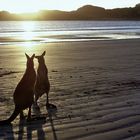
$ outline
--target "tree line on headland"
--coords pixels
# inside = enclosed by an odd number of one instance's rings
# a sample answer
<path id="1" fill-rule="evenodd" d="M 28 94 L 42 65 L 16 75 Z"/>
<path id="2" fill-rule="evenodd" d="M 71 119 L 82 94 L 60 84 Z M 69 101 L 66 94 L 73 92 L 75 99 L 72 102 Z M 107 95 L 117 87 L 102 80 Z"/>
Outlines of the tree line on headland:
<path id="1" fill-rule="evenodd" d="M 51 10 L 44 10 L 40 11 L 37 13 L 16 14 L 13 14 L 6 11 L 1 11 L 0 14 L 0 20 L 3 21 L 22 20 L 140 20 L 140 4 L 138 4 L 134 7 L 125 8 L 107 9 L 103 9 L 105 8 L 90 5 L 86 5 L 74 11 L 66 12 L 67 11 Z"/>

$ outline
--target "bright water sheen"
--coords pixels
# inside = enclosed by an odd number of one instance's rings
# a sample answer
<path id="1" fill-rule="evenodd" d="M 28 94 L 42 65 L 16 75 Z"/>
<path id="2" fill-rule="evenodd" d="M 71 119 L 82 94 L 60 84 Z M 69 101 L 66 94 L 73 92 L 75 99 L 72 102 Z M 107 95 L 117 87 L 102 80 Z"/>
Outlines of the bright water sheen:
<path id="1" fill-rule="evenodd" d="M 52 42 L 79 41 L 103 40 L 122 39 L 131 39 L 140 38 L 140 21 L 3 21 L 1 22 L 0 23 L 0 45 L 23 44 L 26 42 L 29 42 L 37 44 L 44 43 Z"/>

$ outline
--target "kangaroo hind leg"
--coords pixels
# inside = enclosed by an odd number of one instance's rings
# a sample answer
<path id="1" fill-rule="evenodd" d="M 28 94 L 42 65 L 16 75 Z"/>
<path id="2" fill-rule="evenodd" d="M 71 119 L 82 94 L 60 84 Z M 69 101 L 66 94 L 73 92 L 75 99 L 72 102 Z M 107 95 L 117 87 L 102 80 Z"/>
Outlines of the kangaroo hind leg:
<path id="1" fill-rule="evenodd" d="M 31 105 L 29 108 L 27 119 L 27 121 L 31 121 Z"/>
<path id="2" fill-rule="evenodd" d="M 25 119 L 25 117 L 23 111 L 24 110 L 20 111 L 20 118 L 21 120 Z"/>
<path id="3" fill-rule="evenodd" d="M 40 108 L 37 102 L 39 98 L 36 94 L 35 96 L 35 99 L 34 104 L 33 104 L 35 109 L 40 110 Z"/>
<path id="4" fill-rule="evenodd" d="M 49 96 L 47 92 L 46 95 L 46 106 L 49 106 Z"/>

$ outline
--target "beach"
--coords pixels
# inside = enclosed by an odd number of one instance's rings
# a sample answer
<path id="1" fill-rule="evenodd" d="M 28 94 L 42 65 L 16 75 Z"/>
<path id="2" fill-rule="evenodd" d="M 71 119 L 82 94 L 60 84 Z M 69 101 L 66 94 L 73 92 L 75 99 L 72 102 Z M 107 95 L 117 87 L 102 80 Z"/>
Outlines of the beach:
<path id="1" fill-rule="evenodd" d="M 2 45 L 0 53 L 0 97 L 0 120 L 8 118 L 12 113 L 14 109 L 13 96 L 14 90 L 24 73 L 26 66 L 26 61 L 25 52 L 31 56 L 34 53 L 39 56 L 45 49 L 46 51 L 45 61 L 49 72 L 49 78 L 51 85 L 51 89 L 49 95 L 50 102 L 57 106 L 57 110 L 53 110 L 51 113 L 47 111 L 45 106 L 46 102 L 46 96 L 45 94 L 40 98 L 39 103 L 41 114 L 46 115 L 46 120 L 37 120 L 30 123 L 25 120 L 20 121 L 19 116 L 9 125 L 4 126 L 0 126 L 0 139 L 6 139 L 13 140 L 15 139 L 22 140 L 20 139 L 63 140 L 118 140 L 122 139 L 129 140 L 140 140 L 140 59 L 140 39 L 124 39 L 122 40 L 103 40 L 71 42 L 63 42 L 39 44 L 28 47 L 21 45 Z M 36 70 L 38 64 L 37 60 L 34 60 Z M 32 114 L 34 115 L 37 113 L 33 110 Z M 27 110 L 25 110 L 25 114 L 27 115 Z"/>

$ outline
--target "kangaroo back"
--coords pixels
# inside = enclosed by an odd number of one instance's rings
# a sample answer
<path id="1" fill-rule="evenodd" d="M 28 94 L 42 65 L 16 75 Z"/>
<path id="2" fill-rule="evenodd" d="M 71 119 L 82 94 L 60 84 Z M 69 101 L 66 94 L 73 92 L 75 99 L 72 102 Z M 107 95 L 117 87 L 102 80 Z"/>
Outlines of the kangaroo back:
<path id="1" fill-rule="evenodd" d="M 12 122 L 18 115 L 20 112 L 27 108 L 31 108 L 31 106 L 33 102 L 34 96 L 34 91 L 33 93 L 36 76 L 36 73 L 35 73 L 33 60 L 35 55 L 32 55 L 31 59 L 26 53 L 27 61 L 27 67 L 25 72 L 22 78 L 18 84 L 16 88 L 13 96 L 15 105 L 15 109 L 12 115 L 6 120 L 4 120 L 0 121 L 0 125 L 8 124 Z"/>
<path id="2" fill-rule="evenodd" d="M 45 93 L 46 93 L 47 101 L 46 100 L 46 105 L 50 104 L 49 103 L 49 99 L 48 96 L 50 89 L 50 83 L 48 77 L 48 70 L 46 64 L 45 66 L 45 61 L 44 57 L 46 52 L 45 51 L 41 54 L 43 55 L 37 56 L 34 57 L 37 58 L 39 65 L 38 63 L 37 75 L 35 85 L 35 103 L 38 107 L 37 102 L 37 100 Z"/>
<path id="3" fill-rule="evenodd" d="M 33 101 L 34 94 L 33 89 L 34 91 L 34 86 L 36 78 L 36 75 L 34 67 L 33 59 L 35 55 L 34 55 L 30 58 L 26 53 L 27 61 L 27 67 L 25 72 L 22 78 L 18 84 L 15 90 L 14 95 L 14 99 L 15 105 L 22 109 L 25 109 L 32 105 Z"/>
<path id="4" fill-rule="evenodd" d="M 44 55 L 45 57 L 45 50 L 42 55 L 38 56 L 36 56 L 34 57 L 38 59 L 39 66 L 38 64 L 37 74 L 35 86 L 35 92 L 36 90 L 35 95 L 39 97 L 43 94 L 45 93 L 49 94 L 48 93 L 50 89 L 50 85 L 48 77 L 48 70 L 46 65 L 45 64 Z"/>

